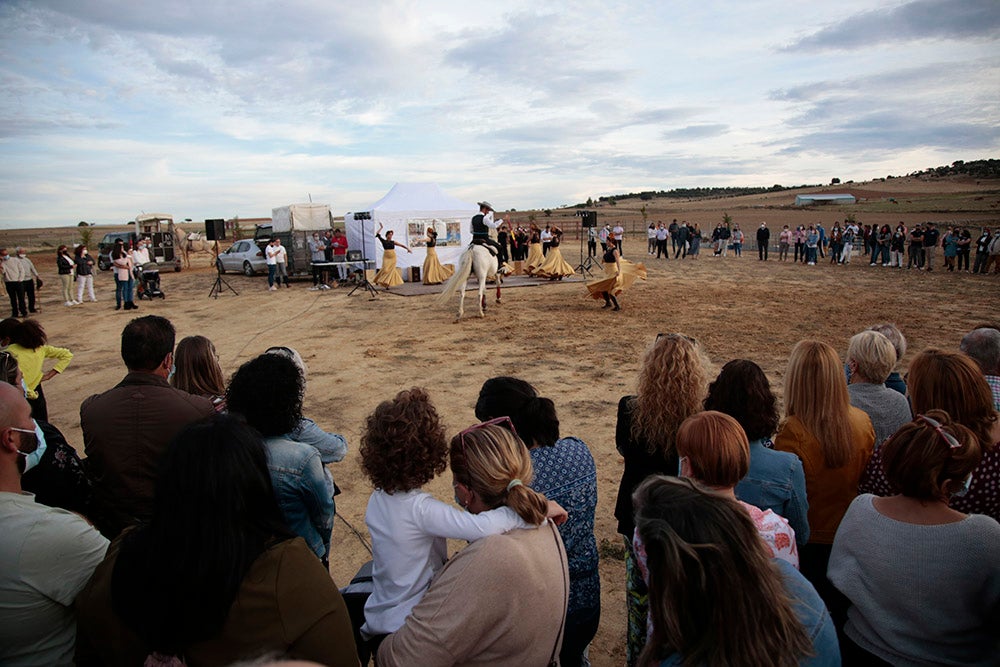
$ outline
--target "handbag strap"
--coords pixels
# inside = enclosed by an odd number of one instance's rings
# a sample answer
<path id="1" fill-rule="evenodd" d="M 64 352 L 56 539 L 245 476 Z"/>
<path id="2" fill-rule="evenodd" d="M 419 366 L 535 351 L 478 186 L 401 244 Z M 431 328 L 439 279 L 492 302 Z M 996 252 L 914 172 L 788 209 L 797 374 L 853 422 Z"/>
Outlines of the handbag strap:
<path id="1" fill-rule="evenodd" d="M 568 566 L 566 562 L 564 548 L 562 544 L 557 530 L 553 523 L 549 520 L 550 529 L 556 544 L 560 560 L 561 570 L 567 573 L 563 576 L 565 608 L 568 610 Z M 558 654 L 561 642 L 563 638 L 566 620 L 566 612 L 564 612 L 548 666 L 549 667 L 558 667 L 559 663 L 558 658 Z"/>

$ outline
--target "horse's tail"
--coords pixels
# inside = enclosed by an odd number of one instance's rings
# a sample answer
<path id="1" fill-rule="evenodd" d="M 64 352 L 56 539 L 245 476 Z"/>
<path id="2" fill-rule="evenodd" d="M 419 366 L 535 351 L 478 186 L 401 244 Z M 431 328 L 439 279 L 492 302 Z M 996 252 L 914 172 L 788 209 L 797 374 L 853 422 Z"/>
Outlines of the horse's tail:
<path id="1" fill-rule="evenodd" d="M 471 246 L 464 251 L 460 257 L 454 273 L 444 286 L 442 292 L 438 295 L 436 299 L 438 303 L 443 303 L 460 289 L 464 289 L 466 283 L 472 271 L 473 247 Z"/>

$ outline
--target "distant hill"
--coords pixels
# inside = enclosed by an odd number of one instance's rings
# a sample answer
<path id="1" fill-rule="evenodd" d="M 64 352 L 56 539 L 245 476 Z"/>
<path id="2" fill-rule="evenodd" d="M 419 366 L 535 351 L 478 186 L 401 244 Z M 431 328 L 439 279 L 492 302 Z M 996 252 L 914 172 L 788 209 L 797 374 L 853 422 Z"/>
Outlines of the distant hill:
<path id="1" fill-rule="evenodd" d="M 992 178 L 1000 178 L 1000 159 L 986 159 L 966 162 L 960 160 L 954 162 L 949 166 L 940 166 L 908 174 L 913 177 L 933 177 L 966 176 L 983 179 Z"/>

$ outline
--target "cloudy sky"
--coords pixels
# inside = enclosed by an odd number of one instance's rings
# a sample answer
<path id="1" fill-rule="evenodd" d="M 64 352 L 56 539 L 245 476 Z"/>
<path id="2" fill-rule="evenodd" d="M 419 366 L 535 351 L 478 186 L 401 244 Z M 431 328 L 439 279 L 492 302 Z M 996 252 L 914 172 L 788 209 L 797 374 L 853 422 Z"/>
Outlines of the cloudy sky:
<path id="1" fill-rule="evenodd" d="M 998 155 L 1000 132 L 1000 1 L 958 0 L 795 2 L 788 0 L 557 2 L 266 0 L 0 0 L 0 227 L 124 222 L 141 212 L 169 212 L 177 218 L 266 217 L 275 206 L 309 200 L 331 204 L 334 214 L 366 208 L 398 181 L 433 181 L 467 202 L 487 197 L 497 208 L 557 207 L 605 194 L 700 185 L 761 185 L 829 182 L 832 177 L 860 180 Z"/>

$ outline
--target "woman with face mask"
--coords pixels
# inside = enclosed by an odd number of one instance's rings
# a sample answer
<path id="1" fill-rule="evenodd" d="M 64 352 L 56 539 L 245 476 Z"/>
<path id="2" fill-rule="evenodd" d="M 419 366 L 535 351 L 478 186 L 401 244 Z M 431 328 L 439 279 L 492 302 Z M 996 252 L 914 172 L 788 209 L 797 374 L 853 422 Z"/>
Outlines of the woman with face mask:
<path id="1" fill-rule="evenodd" d="M 90 256 L 87 247 L 81 244 L 74 250 L 76 268 L 77 282 L 77 294 L 76 303 L 82 303 L 85 289 L 91 302 L 96 302 L 93 284 L 93 271 L 94 261 Z"/>

